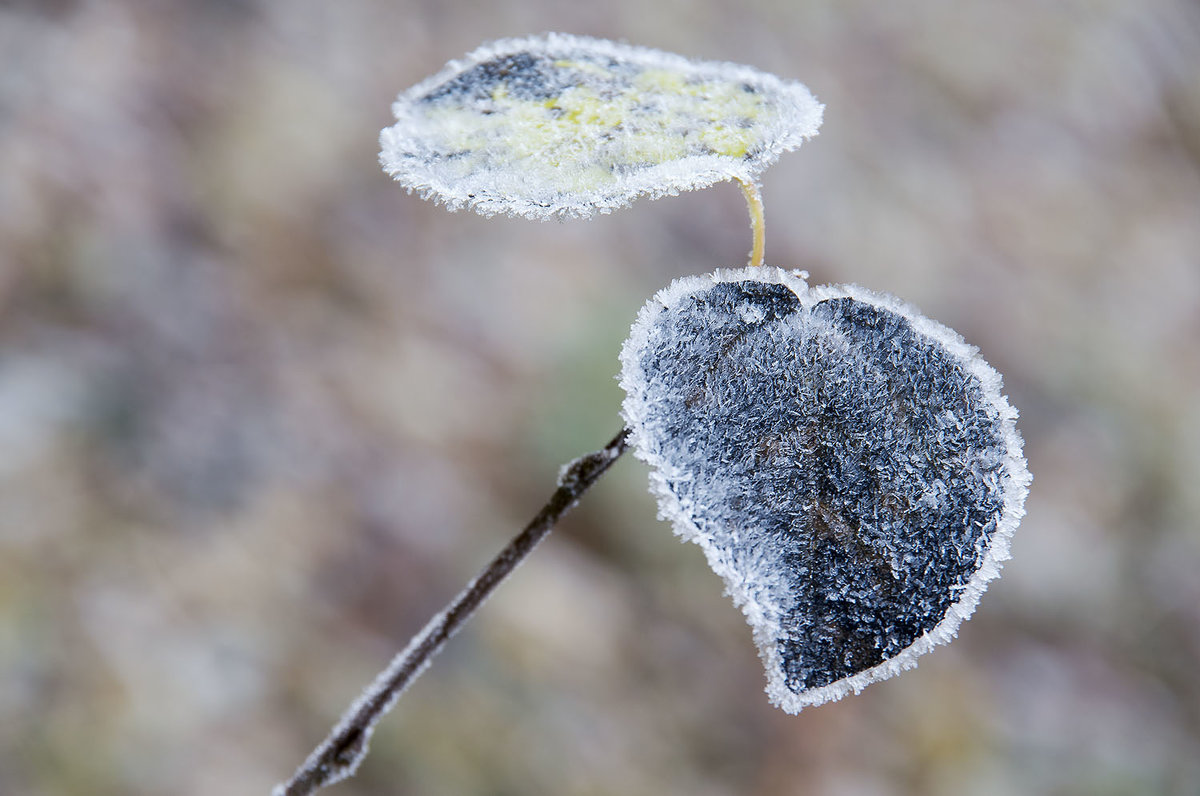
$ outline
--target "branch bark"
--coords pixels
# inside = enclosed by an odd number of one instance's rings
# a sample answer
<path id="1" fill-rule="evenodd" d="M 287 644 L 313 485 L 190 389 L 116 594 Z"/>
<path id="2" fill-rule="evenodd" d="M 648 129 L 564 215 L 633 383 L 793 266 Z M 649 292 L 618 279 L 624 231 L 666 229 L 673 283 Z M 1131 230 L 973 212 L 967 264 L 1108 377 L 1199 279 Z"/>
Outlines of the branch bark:
<path id="1" fill-rule="evenodd" d="M 325 786 L 352 776 L 367 753 L 370 738 L 378 722 L 393 706 L 401 694 L 425 669 L 432 659 L 496 588 L 525 558 L 626 449 L 628 430 L 623 430 L 604 448 L 576 459 L 564 466 L 559 476 L 558 487 L 535 517 L 467 586 L 445 609 L 431 619 L 347 710 L 325 740 L 316 748 L 288 781 L 274 787 L 273 796 L 306 796 Z"/>

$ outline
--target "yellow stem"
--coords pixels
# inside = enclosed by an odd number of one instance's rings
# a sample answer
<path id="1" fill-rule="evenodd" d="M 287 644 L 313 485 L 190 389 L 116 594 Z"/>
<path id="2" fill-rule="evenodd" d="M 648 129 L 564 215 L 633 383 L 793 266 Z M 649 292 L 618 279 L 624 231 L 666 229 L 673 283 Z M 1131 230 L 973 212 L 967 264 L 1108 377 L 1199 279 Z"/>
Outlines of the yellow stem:
<path id="1" fill-rule="evenodd" d="M 747 203 L 750 217 L 753 240 L 748 266 L 754 267 L 763 265 L 765 245 L 764 214 L 761 196 L 757 183 L 741 178 L 735 178 L 740 185 Z"/>

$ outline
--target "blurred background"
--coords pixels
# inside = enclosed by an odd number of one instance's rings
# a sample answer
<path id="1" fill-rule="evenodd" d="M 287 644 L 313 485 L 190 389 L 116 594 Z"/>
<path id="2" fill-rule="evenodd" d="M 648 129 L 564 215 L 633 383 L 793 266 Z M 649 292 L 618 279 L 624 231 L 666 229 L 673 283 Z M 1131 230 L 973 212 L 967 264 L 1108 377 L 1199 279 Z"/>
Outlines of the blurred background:
<path id="1" fill-rule="evenodd" d="M 810 270 L 813 282 L 854 282 L 899 296 L 964 334 L 1006 378 L 1035 480 L 1011 560 L 955 643 L 923 658 L 918 670 L 792 718 L 768 706 L 751 633 L 696 549 L 656 519 L 643 465 L 626 456 L 454 641 L 382 725 L 360 775 L 331 794 L 633 794 L 1200 794 L 1200 6 L 1184 0 L 964 3 L 619 0 L 611 3 L 259 0 L 192 2 L 0 1 L 0 793 L 10 796 L 77 794 L 262 794 L 294 769 L 373 674 L 543 503 L 562 462 L 605 443 L 619 428 L 616 353 L 638 308 L 673 277 L 743 264 L 750 242 L 742 195 L 731 183 L 582 222 L 534 223 L 448 213 L 392 184 L 376 165 L 377 139 L 396 94 L 487 39 L 552 30 L 619 38 L 696 57 L 744 62 L 808 84 L 828 108 L 822 134 L 764 174 L 768 262 Z"/>

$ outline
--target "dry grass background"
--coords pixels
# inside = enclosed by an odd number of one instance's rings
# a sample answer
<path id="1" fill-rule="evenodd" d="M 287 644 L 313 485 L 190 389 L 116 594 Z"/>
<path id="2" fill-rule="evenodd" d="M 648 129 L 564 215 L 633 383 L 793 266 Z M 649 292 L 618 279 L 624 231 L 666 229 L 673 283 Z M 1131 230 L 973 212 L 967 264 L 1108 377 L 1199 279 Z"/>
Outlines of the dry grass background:
<path id="1" fill-rule="evenodd" d="M 925 658 L 917 671 L 792 718 L 768 707 L 750 634 L 696 548 L 679 544 L 655 517 L 641 464 L 627 458 L 496 596 L 385 721 L 360 776 L 332 794 L 626 794 L 1200 794 L 1200 8 L 1186 0 L 959 3 L 620 0 L 610 3 L 258 0 L 0 3 L 0 793 L 10 796 L 77 794 L 261 794 L 298 764 L 364 682 L 541 504 L 562 461 L 604 443 L 617 428 L 616 351 L 638 307 L 673 277 L 742 263 L 749 242 L 741 194 L 730 184 L 583 222 L 537 224 L 449 213 L 407 195 L 376 168 L 376 137 L 396 93 L 486 39 L 551 30 L 620 38 L 697 57 L 740 61 L 807 83 L 828 106 L 822 135 L 765 174 L 769 262 L 897 294 L 965 334 L 1006 377 L 1036 479 L 1010 563 L 956 643 Z"/>

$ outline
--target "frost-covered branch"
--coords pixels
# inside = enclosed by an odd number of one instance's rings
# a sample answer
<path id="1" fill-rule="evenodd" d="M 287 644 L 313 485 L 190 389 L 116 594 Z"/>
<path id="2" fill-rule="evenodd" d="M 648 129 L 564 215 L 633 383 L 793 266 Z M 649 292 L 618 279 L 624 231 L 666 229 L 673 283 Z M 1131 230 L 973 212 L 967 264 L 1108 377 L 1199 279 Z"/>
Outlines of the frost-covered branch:
<path id="1" fill-rule="evenodd" d="M 326 739 L 313 752 L 288 782 L 276 786 L 272 796 L 303 796 L 353 775 L 368 751 L 369 740 L 378 722 L 392 707 L 403 691 L 421 674 L 448 639 L 454 635 L 491 593 L 524 559 L 624 451 L 627 445 L 627 431 L 623 430 L 602 449 L 574 460 L 564 467 L 559 477 L 558 487 L 545 505 L 520 534 L 515 537 L 447 607 L 430 621 L 391 662 L 345 713 Z"/>

